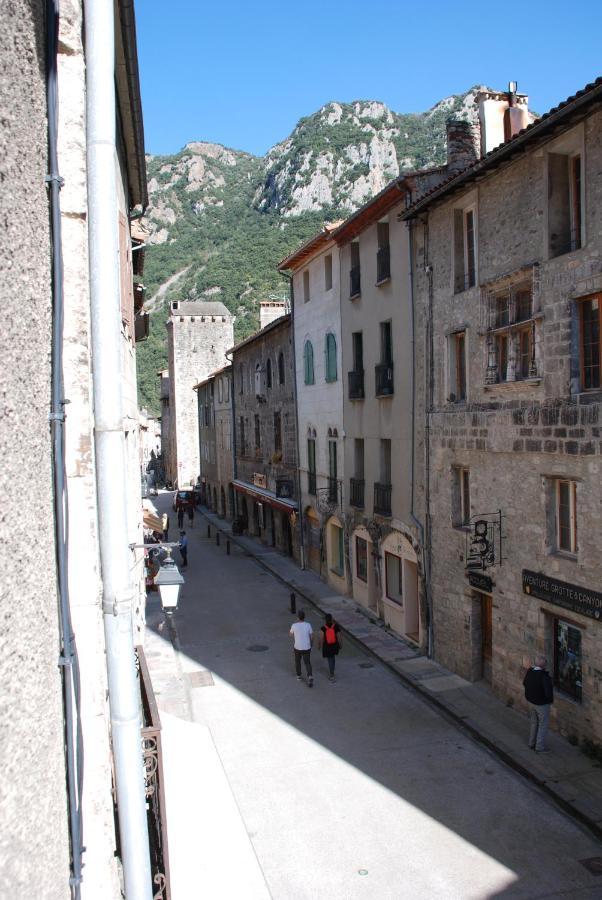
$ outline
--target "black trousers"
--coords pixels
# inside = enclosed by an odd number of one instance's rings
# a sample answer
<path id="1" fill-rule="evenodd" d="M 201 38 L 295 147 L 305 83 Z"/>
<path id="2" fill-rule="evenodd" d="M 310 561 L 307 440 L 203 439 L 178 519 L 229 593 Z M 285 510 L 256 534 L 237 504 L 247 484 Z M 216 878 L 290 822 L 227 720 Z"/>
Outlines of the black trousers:
<path id="1" fill-rule="evenodd" d="M 300 650 L 294 649 L 295 663 L 295 668 L 297 676 L 301 676 L 301 660 L 303 659 L 306 671 L 308 677 L 312 677 L 312 669 L 310 655 L 312 650 Z"/>

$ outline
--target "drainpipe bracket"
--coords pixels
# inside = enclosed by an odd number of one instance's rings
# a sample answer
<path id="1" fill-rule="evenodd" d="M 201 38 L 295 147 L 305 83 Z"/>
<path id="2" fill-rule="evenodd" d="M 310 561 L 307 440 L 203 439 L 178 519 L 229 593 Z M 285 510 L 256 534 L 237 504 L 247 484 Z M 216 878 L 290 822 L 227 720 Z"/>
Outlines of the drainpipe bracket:
<path id="1" fill-rule="evenodd" d="M 63 187 L 65 182 L 63 177 L 57 174 L 47 174 L 45 177 L 45 183 L 49 184 L 54 183 L 58 184 L 59 189 Z"/>
<path id="2" fill-rule="evenodd" d="M 117 595 L 111 600 L 103 600 L 102 605 L 102 610 L 104 615 L 118 616 L 127 613 L 131 613 L 135 596 L 134 590 L 130 589 Z"/>

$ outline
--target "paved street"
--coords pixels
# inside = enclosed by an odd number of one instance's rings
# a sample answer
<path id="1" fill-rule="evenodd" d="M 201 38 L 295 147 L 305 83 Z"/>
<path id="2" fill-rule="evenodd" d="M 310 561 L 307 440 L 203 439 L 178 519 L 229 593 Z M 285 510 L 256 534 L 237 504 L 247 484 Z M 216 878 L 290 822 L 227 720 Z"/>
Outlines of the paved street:
<path id="1" fill-rule="evenodd" d="M 533 787 L 458 730 L 404 686 L 393 673 L 348 641 L 337 661 L 337 683 L 328 683 L 326 663 L 314 649 L 315 687 L 311 690 L 294 678 L 289 628 L 292 621 L 286 588 L 233 544 L 230 557 L 207 536 L 206 522 L 198 515 L 189 537 L 189 564 L 175 624 L 180 664 L 191 702 L 178 712 L 208 729 L 271 896 L 277 900 L 320 898 L 377 898 L 602 897 L 602 876 L 591 875 L 579 861 L 602 855 L 602 846 L 556 808 Z M 223 870 L 223 892 L 210 898 L 241 896 L 231 890 L 228 869 Z M 306 610 L 316 632 L 322 622 L 317 612 Z M 157 506 L 167 508 L 169 495 L 161 495 Z M 202 808 L 198 816 L 211 819 L 212 809 Z M 202 895 L 189 885 L 191 898 Z M 238 860 L 231 858 L 232 873 Z"/>

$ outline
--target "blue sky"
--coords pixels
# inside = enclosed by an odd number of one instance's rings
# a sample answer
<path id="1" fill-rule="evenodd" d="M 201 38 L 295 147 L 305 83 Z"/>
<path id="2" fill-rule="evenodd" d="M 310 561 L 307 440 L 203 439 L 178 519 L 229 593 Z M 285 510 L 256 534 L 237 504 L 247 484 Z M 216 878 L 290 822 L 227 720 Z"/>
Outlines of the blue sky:
<path id="1" fill-rule="evenodd" d="M 208 140 L 260 155 L 289 134 L 301 116 L 308 115 L 330 100 L 379 99 L 398 112 L 422 112 L 449 94 L 462 92 L 478 82 L 503 90 L 510 79 L 518 81 L 520 91 L 529 94 L 531 108 L 543 113 L 602 73 L 600 42 L 602 31 L 602 0 L 575 0 L 571 2 L 532 0 L 510 4 L 429 1 L 409 4 L 370 0 L 339 3 L 307 2 L 205 2 L 201 0 L 138 0 L 136 7 L 139 56 L 147 152 L 155 154 L 174 153 L 190 140 Z"/>

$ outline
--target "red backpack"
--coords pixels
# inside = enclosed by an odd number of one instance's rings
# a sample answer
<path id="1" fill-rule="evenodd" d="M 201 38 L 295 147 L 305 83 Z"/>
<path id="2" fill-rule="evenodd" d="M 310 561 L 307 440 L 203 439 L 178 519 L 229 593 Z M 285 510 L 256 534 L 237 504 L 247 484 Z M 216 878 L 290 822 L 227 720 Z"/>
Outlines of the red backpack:
<path id="1" fill-rule="evenodd" d="M 332 626 L 324 625 L 325 637 L 325 642 L 328 644 L 333 644 L 337 643 L 337 640 L 334 622 Z"/>

